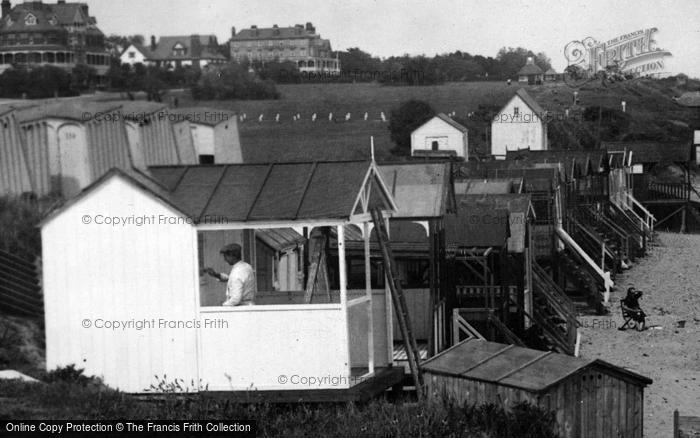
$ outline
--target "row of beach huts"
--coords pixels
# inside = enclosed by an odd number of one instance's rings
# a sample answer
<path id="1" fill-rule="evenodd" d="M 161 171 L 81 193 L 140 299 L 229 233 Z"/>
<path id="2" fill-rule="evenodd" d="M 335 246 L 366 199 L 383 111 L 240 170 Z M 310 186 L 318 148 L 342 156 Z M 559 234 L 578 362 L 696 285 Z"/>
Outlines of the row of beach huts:
<path id="1" fill-rule="evenodd" d="M 555 412 L 561 436 L 643 436 L 643 392 L 651 380 L 624 368 L 580 355 L 579 314 L 618 311 L 610 296 L 617 275 L 648 253 L 657 219 L 635 196 L 641 146 L 613 144 L 595 151 L 561 151 L 506 147 L 501 160 L 473 161 L 445 151 L 466 150 L 466 132 L 443 114 L 425 124 L 420 153 L 410 161 L 383 163 L 367 160 L 243 163 L 236 117 L 206 109 L 170 109 L 155 103 L 63 101 L 8 109 L 2 115 L 0 165 L 14 167 L 1 178 L 4 193 L 59 194 L 62 201 L 40 224 L 42 243 L 42 294 L 46 332 L 47 369 L 75 364 L 125 392 L 144 393 L 155 384 L 154 375 L 183 380 L 188 391 L 222 392 L 231 399 L 275 401 L 360 401 L 402 385 L 410 355 L 417 351 L 423 391 L 432 398 L 446 395 L 472 403 L 513 403 L 528 401 Z M 207 268 L 228 272 L 218 250 L 228 242 L 242 245 L 243 259 L 255 268 L 257 292 L 254 306 L 224 307 L 224 286 L 204 273 Z M 673 189 L 656 187 L 658 199 L 673 200 Z M 457 130 L 454 136 L 432 132 L 440 123 Z M 396 311 L 410 315 L 410 333 L 405 330 Z M 399 284 L 405 302 L 397 307 L 393 285 Z M 9 178 L 19 165 L 28 169 L 23 178 Z M 390 231 L 385 243 L 381 228 Z"/>

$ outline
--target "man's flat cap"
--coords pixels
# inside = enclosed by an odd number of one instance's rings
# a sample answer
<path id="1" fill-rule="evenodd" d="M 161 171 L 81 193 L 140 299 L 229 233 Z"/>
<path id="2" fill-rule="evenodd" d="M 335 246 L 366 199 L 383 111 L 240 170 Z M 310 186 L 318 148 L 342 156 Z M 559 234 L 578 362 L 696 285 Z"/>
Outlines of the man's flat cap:
<path id="1" fill-rule="evenodd" d="M 241 247 L 239 244 L 231 243 L 233 244 L 228 244 L 222 247 L 220 251 L 221 254 L 240 254 L 241 252 Z"/>

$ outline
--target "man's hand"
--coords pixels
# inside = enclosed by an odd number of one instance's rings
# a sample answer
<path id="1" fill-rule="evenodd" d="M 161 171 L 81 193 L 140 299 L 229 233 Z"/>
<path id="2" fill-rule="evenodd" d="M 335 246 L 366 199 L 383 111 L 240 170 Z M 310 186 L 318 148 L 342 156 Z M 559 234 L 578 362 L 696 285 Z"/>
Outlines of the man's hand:
<path id="1" fill-rule="evenodd" d="M 215 278 L 220 278 L 220 274 L 214 270 L 210 267 L 208 267 L 204 269 L 204 272 Z"/>

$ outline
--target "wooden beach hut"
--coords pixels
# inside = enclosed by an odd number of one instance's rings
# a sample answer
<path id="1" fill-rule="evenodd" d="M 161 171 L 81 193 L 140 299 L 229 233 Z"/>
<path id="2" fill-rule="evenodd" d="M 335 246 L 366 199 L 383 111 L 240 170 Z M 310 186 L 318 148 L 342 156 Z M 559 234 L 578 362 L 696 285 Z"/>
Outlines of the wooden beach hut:
<path id="1" fill-rule="evenodd" d="M 472 339 L 463 342 L 430 359 L 422 365 L 429 397 L 438 400 L 445 395 L 461 403 L 476 404 L 493 403 L 510 407 L 519 402 L 528 402 L 556 415 L 559 436 L 566 438 L 607 437 L 643 437 L 644 401 L 644 388 L 652 383 L 651 379 L 621 367 L 596 359 L 575 358 L 567 355 Z"/>

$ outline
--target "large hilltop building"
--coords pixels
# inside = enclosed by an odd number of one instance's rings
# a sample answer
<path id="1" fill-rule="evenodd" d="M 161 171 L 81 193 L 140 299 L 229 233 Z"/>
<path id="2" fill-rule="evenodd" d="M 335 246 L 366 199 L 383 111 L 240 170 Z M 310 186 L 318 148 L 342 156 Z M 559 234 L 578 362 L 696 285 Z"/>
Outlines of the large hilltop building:
<path id="1" fill-rule="evenodd" d="M 64 0 L 59 0 L 54 5 L 40 1 L 28 1 L 12 6 L 10 0 L 2 0 L 2 17 L 0 21 L 0 73 L 14 65 L 52 65 L 70 70 L 77 65 L 84 64 L 94 68 L 100 76 L 106 74 L 110 64 L 110 57 L 105 45 L 104 35 L 96 25 L 96 18 L 89 15 L 88 5 L 84 3 L 68 3 Z"/>
<path id="2" fill-rule="evenodd" d="M 259 28 L 255 25 L 236 33 L 236 28 L 232 28 L 230 43 L 231 59 L 237 61 L 247 59 L 253 61 L 290 61 L 296 63 L 301 72 L 311 72 L 340 73 L 340 62 L 333 54 L 330 41 L 322 38 L 316 31 L 315 27 L 310 22 L 305 25 L 298 24 L 292 27 L 279 27 L 275 25 L 270 28 Z"/>

